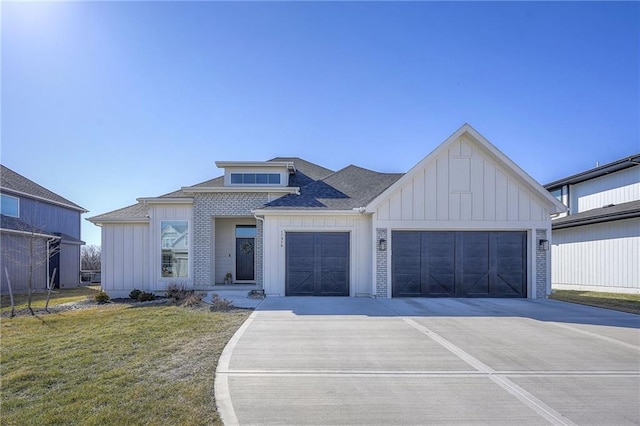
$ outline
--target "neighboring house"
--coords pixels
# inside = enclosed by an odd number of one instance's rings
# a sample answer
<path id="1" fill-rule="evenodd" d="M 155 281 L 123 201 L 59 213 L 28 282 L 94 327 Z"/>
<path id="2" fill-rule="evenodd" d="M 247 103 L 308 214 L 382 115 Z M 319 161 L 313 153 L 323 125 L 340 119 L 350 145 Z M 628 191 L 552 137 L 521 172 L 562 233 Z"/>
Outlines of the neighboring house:
<path id="1" fill-rule="evenodd" d="M 85 209 L 4 166 L 0 166 L 0 204 L 1 208 L 0 225 L 0 244 L 2 253 L 0 257 L 0 277 L 1 289 L 4 294 L 8 289 L 5 267 L 9 275 L 14 292 L 26 291 L 30 270 L 33 275 L 32 281 L 33 289 L 46 289 L 55 268 L 54 288 L 78 286 L 80 278 L 80 246 L 85 243 L 81 240 L 81 214 L 87 212 Z"/>
<path id="2" fill-rule="evenodd" d="M 231 274 L 235 283 L 247 283 L 271 296 L 314 295 L 384 297 L 545 297 L 550 291 L 550 259 L 545 242 L 550 239 L 551 215 L 565 210 L 564 206 L 468 124 L 463 126 L 406 174 L 379 173 L 351 165 L 336 172 L 297 158 L 277 158 L 261 162 L 222 161 L 215 164 L 224 171 L 223 176 L 157 197 L 139 198 L 137 204 L 87 219 L 102 227 L 102 287 L 112 296 L 126 296 L 133 287 L 148 291 L 163 291 L 170 282 L 201 288 L 224 282 L 226 274 Z M 172 245 L 181 238 L 184 243 L 177 248 Z"/>
<path id="3" fill-rule="evenodd" d="M 605 165 L 594 168 L 545 185 L 548 190 L 568 207 L 568 214 L 561 215 L 552 221 L 553 244 L 552 250 L 553 266 L 552 285 L 554 289 L 588 290 L 627 293 L 640 293 L 640 154 L 636 154 Z"/>

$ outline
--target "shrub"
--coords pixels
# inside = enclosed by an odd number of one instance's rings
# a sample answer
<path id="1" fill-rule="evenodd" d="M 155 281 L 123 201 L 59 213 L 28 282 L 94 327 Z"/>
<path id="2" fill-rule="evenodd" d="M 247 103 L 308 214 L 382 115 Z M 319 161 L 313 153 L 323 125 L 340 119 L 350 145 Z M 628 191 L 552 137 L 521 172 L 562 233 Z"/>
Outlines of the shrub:
<path id="1" fill-rule="evenodd" d="M 142 291 L 138 289 L 134 289 L 130 292 L 129 297 L 129 298 L 134 300 L 138 300 L 140 295 L 142 292 Z"/>
<path id="2" fill-rule="evenodd" d="M 142 302 L 155 300 L 155 296 L 153 293 L 147 292 L 141 292 L 138 296 L 138 301 Z"/>
<path id="3" fill-rule="evenodd" d="M 232 304 L 229 300 L 223 299 L 219 297 L 215 294 L 212 300 L 212 305 L 210 309 L 212 311 L 228 311 L 234 308 Z"/>
<path id="4" fill-rule="evenodd" d="M 94 297 L 96 302 L 100 304 L 103 304 L 109 301 L 110 300 L 110 296 L 105 292 L 101 290 L 102 291 L 97 292 Z"/>
<path id="5" fill-rule="evenodd" d="M 187 293 L 189 292 L 185 284 L 178 284 L 172 283 L 167 286 L 166 292 L 166 296 L 171 299 L 176 303 L 185 298 Z"/>
<path id="6" fill-rule="evenodd" d="M 192 290 L 186 296 L 183 301 L 182 305 L 188 307 L 196 307 L 201 305 L 204 295 L 200 293 L 197 293 Z"/>

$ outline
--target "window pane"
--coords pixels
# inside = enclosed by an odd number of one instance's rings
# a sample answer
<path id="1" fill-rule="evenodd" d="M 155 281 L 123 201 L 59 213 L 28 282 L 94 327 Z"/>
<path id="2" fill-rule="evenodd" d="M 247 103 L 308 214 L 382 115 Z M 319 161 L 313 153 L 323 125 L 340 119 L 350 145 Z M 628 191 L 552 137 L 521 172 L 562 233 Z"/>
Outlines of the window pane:
<path id="1" fill-rule="evenodd" d="M 184 278 L 188 277 L 188 221 L 163 221 L 161 222 L 162 272 L 162 277 L 180 277 Z"/>
<path id="2" fill-rule="evenodd" d="M 241 184 L 242 182 L 242 174 L 236 173 L 232 173 L 231 176 L 231 183 L 234 184 Z"/>
<path id="3" fill-rule="evenodd" d="M 280 174 L 269 174 L 269 184 L 280 184 Z"/>
<path id="4" fill-rule="evenodd" d="M 247 173 L 243 174 L 243 183 L 246 184 L 255 184 L 256 182 L 256 175 L 253 173 Z"/>
<path id="5" fill-rule="evenodd" d="M 259 184 L 267 184 L 268 182 L 268 175 L 264 173 L 259 173 L 261 174 L 256 174 L 256 183 Z"/>
<path id="6" fill-rule="evenodd" d="M 237 225 L 236 228 L 236 237 L 247 238 L 255 237 L 257 233 L 255 225 Z"/>
<path id="7" fill-rule="evenodd" d="M 1 213 L 4 215 L 14 217 L 19 217 L 19 200 L 18 198 L 2 194 L 1 193 L 0 201 Z"/>

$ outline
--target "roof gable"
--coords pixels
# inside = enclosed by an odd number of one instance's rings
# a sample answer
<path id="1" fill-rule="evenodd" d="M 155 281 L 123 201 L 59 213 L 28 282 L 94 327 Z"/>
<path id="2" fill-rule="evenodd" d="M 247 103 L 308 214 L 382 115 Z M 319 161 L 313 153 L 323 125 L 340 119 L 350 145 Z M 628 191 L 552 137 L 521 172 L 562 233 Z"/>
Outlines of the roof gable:
<path id="1" fill-rule="evenodd" d="M 539 184 L 504 154 L 469 125 L 465 124 L 442 143 L 401 178 L 366 206 L 369 213 L 378 212 L 380 219 L 425 220 L 547 220 L 549 214 L 565 211 L 565 207 Z"/>

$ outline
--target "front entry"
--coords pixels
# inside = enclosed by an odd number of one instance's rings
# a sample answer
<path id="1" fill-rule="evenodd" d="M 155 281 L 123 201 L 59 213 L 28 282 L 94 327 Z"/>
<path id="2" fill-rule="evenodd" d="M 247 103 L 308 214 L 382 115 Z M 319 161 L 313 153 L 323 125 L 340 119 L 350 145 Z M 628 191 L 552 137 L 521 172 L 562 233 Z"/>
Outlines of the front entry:
<path id="1" fill-rule="evenodd" d="M 256 227 L 252 225 L 236 225 L 236 280 L 241 281 L 255 281 L 255 245 Z"/>

